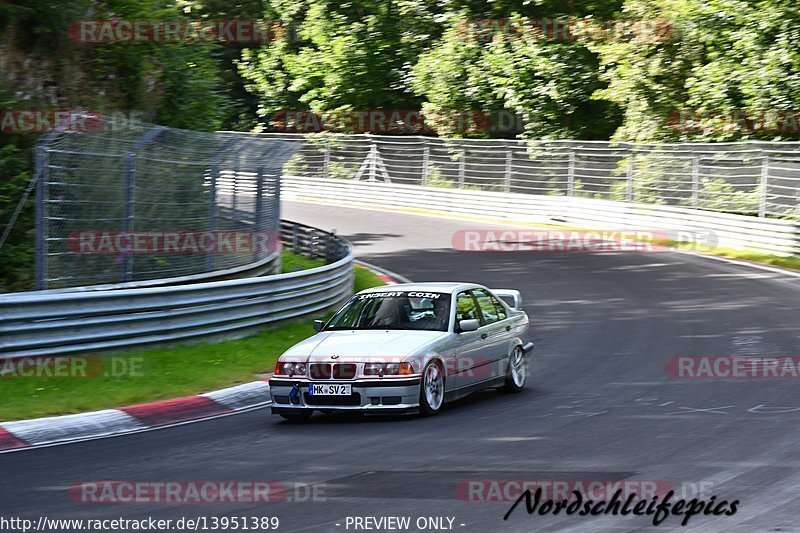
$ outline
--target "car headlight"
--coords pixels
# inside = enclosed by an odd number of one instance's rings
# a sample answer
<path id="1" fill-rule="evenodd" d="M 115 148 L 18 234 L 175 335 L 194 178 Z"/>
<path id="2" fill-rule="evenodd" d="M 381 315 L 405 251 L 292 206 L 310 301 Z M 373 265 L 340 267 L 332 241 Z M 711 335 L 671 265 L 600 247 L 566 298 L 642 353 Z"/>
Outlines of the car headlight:
<path id="1" fill-rule="evenodd" d="M 275 374 L 292 376 L 295 375 L 305 375 L 306 371 L 306 367 L 305 363 L 285 362 L 278 362 L 275 370 Z"/>
<path id="2" fill-rule="evenodd" d="M 364 369 L 364 375 L 376 375 L 381 377 L 385 375 L 406 375 L 414 373 L 413 364 L 406 362 L 400 363 L 366 363 Z"/>

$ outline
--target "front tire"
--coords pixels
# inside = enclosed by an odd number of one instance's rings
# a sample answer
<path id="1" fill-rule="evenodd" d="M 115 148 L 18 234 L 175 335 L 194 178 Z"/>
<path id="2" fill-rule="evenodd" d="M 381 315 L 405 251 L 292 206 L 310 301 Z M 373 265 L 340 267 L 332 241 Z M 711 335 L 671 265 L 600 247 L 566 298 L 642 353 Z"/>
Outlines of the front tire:
<path id="1" fill-rule="evenodd" d="M 505 382 L 501 390 L 508 392 L 519 392 L 524 389 L 527 379 L 527 363 L 524 351 L 521 346 L 516 346 L 512 351 L 509 357 L 509 363 L 506 373 Z"/>
<path id="2" fill-rule="evenodd" d="M 444 375 L 441 366 L 435 362 L 430 362 L 424 369 L 420 385 L 420 397 L 419 401 L 420 409 L 421 416 L 432 416 L 439 413 L 444 402 Z"/>

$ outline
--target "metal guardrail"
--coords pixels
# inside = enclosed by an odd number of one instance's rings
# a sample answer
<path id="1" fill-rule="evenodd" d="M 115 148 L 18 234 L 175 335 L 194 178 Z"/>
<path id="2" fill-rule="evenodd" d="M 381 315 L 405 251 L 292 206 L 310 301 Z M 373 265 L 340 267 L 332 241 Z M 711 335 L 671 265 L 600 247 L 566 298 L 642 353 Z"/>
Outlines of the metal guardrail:
<path id="1" fill-rule="evenodd" d="M 800 223 L 784 220 L 706 211 L 674 206 L 617 202 L 608 200 L 455 189 L 352 180 L 315 178 L 283 175 L 283 198 L 310 199 L 345 205 L 371 206 L 388 209 L 424 209 L 441 213 L 523 222 L 572 226 L 578 228 L 614 230 L 627 229 L 656 230 L 677 230 L 694 233 L 710 241 L 713 246 L 750 249 L 775 254 L 800 254 Z"/>
<path id="2" fill-rule="evenodd" d="M 197 283 L 186 285 L 98 291 L 32 292 L 0 295 L 0 359 L 27 356 L 60 355 L 103 350 L 113 350 L 157 343 L 178 341 L 205 336 L 241 335 L 246 330 L 283 320 L 318 313 L 340 305 L 353 293 L 353 252 L 347 241 L 332 234 L 304 225 L 282 221 L 281 233 L 285 246 L 302 254 L 325 259 L 328 264 L 308 270 L 253 278 Z"/>

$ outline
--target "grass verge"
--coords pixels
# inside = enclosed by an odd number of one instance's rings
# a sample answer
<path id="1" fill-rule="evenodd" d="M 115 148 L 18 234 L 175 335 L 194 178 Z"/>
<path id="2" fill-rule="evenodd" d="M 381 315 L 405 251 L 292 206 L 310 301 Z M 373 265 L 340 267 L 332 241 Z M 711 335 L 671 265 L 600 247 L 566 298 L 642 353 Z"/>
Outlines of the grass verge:
<path id="1" fill-rule="evenodd" d="M 291 273 L 296 271 L 314 268 L 322 266 L 326 263 L 319 259 L 313 259 L 303 255 L 287 250 L 283 250 L 281 259 L 282 263 L 282 273 Z"/>
<path id="2" fill-rule="evenodd" d="M 793 270 L 800 270 L 800 257 L 794 256 L 780 256 L 752 251 L 717 247 L 710 251 L 701 253 L 720 256 L 735 259 L 757 263 L 766 264 Z M 693 250 L 693 246 L 683 243 L 672 243 L 679 249 Z"/>
<path id="3" fill-rule="evenodd" d="M 272 371 L 278 356 L 292 345 L 313 334 L 310 318 L 299 322 L 290 322 L 270 328 L 244 338 L 212 343 L 131 350 L 111 355 L 87 356 L 88 363 L 82 372 L 66 372 L 75 375 L 84 374 L 88 377 L 16 377 L 12 374 L 0 379 L 0 422 L 97 410 L 195 394 L 258 379 L 256 375 Z M 355 291 L 385 284 L 380 278 L 365 268 L 355 268 Z M 302 256 L 287 259 L 284 253 L 284 268 L 320 266 L 321 262 L 314 263 Z"/>

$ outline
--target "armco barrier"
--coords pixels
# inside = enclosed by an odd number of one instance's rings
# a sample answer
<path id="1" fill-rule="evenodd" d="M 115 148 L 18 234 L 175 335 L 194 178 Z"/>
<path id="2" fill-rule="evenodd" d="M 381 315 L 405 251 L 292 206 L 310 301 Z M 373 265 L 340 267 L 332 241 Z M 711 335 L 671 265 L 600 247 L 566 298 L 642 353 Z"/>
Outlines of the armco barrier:
<path id="1" fill-rule="evenodd" d="M 288 199 L 312 199 L 351 205 L 370 206 L 394 209 L 421 209 L 464 216 L 502 219 L 511 222 L 528 222 L 563 225 L 591 229 L 617 229 L 680 230 L 692 232 L 712 232 L 720 247 L 744 248 L 774 254 L 800 254 L 800 230 L 797 223 L 792 221 L 698 210 L 674 206 L 620 202 L 585 198 L 497 192 L 411 185 L 349 179 L 316 178 L 283 175 L 283 196 Z"/>
<path id="2" fill-rule="evenodd" d="M 347 241 L 329 233 L 302 225 L 283 221 L 281 232 L 285 245 L 303 254 L 328 259 L 328 265 L 302 271 L 252 278 L 198 283 L 175 286 L 96 291 L 30 292 L 0 295 L 0 358 L 64 354 L 116 349 L 209 336 L 236 335 L 248 329 L 286 319 L 319 313 L 340 305 L 353 293 L 353 253 Z"/>

